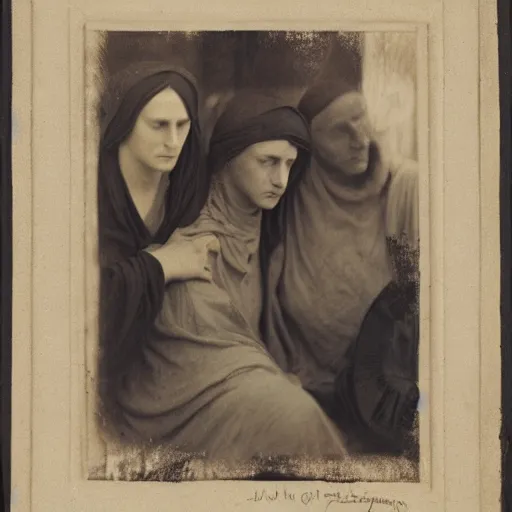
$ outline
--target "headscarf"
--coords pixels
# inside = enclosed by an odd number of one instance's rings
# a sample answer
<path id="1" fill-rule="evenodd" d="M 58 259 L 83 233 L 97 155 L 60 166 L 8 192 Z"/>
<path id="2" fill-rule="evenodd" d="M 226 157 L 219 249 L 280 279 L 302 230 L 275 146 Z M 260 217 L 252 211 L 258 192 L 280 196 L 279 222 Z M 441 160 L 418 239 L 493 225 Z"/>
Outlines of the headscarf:
<path id="1" fill-rule="evenodd" d="M 310 134 L 307 122 L 300 112 L 292 106 L 288 105 L 284 99 L 266 92 L 254 90 L 246 90 L 235 95 L 228 104 L 216 123 L 212 134 L 208 160 L 214 172 L 222 167 L 252 144 L 273 140 L 287 140 L 299 149 L 299 156 L 297 160 L 309 157 L 310 145 Z"/>
<path id="2" fill-rule="evenodd" d="M 350 92 L 360 92 L 356 86 L 343 80 L 327 80 L 325 81 L 320 81 L 312 85 L 303 95 L 298 106 L 299 110 L 310 123 L 321 112 L 326 108 L 335 100 L 341 96 Z"/>
<path id="3" fill-rule="evenodd" d="M 222 254 L 231 266 L 242 274 L 247 272 L 249 259 L 259 248 L 260 237 L 261 213 L 251 217 L 244 212 L 233 211 L 233 205 L 228 192 L 216 175 L 227 163 L 253 144 L 273 140 L 286 140 L 298 149 L 298 156 L 291 169 L 287 190 L 274 210 L 279 210 L 279 206 L 285 199 L 289 189 L 309 164 L 310 152 L 310 135 L 307 123 L 297 109 L 287 104 L 285 100 L 277 96 L 259 90 L 245 90 L 236 94 L 228 103 L 214 126 L 209 149 L 208 162 L 214 179 L 206 206 L 196 224 L 200 227 L 200 232 L 210 228 L 212 233 L 220 235 Z M 263 218 L 266 223 L 274 221 L 273 211 L 263 212 Z M 197 234 L 193 226 L 185 231 L 189 235 Z"/>
<path id="4" fill-rule="evenodd" d="M 164 243 L 176 227 L 189 224 L 194 221 L 205 201 L 208 189 L 208 178 L 204 164 L 198 116 L 199 100 L 195 80 L 187 71 L 159 62 L 144 62 L 131 65 L 109 79 L 101 102 L 100 115 L 100 127 L 101 131 L 99 175 L 99 210 L 103 261 L 112 259 L 113 255 L 106 256 L 113 245 L 122 246 L 120 257 L 131 255 L 153 243 Z M 184 103 L 191 121 L 190 131 L 175 167 L 169 175 L 169 184 L 165 203 L 166 211 L 163 222 L 155 235 L 151 236 L 137 212 L 119 167 L 118 156 L 119 145 L 130 133 L 142 109 L 154 96 L 167 87 L 172 88 L 180 97 Z"/>
<path id="5" fill-rule="evenodd" d="M 282 97 L 262 90 L 249 89 L 237 93 L 228 104 L 215 125 L 210 143 L 208 162 L 213 174 L 251 145 L 260 142 L 274 140 L 286 140 L 298 149 L 298 155 L 289 176 L 286 192 L 273 210 L 262 212 L 262 259 L 262 263 L 282 236 L 284 228 L 284 212 L 287 199 L 298 184 L 303 173 L 310 164 L 311 150 L 311 138 L 308 123 L 302 114 Z"/>

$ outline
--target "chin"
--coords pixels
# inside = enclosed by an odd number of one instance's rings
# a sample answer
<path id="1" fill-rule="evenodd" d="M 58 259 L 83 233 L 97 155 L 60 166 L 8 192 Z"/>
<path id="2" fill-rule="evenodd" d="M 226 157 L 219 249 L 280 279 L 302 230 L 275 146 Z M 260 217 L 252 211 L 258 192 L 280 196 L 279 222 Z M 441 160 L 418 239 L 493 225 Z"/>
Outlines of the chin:
<path id="1" fill-rule="evenodd" d="M 280 198 L 271 199 L 269 198 L 264 198 L 256 205 L 260 208 L 264 210 L 270 210 L 274 209 L 277 205 L 280 199 Z"/>
<path id="2" fill-rule="evenodd" d="M 357 176 L 363 174 L 368 170 L 369 162 L 365 161 L 352 166 L 347 168 L 347 174 L 354 176 Z"/>
<path id="3" fill-rule="evenodd" d="M 155 161 L 153 166 L 152 166 L 154 171 L 161 173 L 168 173 L 172 171 L 175 167 L 176 165 L 176 160 L 173 161 L 165 162 L 160 161 L 156 162 Z"/>

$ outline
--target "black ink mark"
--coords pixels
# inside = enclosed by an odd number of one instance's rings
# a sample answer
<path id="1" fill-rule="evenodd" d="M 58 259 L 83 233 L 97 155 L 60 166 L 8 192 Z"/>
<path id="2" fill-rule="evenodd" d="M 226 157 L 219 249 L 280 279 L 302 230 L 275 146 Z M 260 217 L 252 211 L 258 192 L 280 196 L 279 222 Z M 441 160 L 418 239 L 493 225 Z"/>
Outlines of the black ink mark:
<path id="1" fill-rule="evenodd" d="M 339 492 L 333 493 L 320 493 L 320 490 L 304 492 L 300 494 L 300 498 L 294 493 L 285 490 L 281 492 L 277 491 L 269 491 L 265 489 L 255 491 L 254 495 L 247 499 L 249 501 L 271 503 L 281 501 L 289 501 L 298 502 L 308 509 L 313 502 L 326 502 L 325 512 L 333 512 L 335 508 L 333 505 L 359 504 L 363 504 L 368 506 L 367 512 L 371 512 L 384 511 L 384 508 L 380 508 L 376 505 L 381 505 L 387 508 L 388 512 L 408 512 L 408 507 L 405 502 L 376 496 L 358 495 L 351 492 L 344 494 Z"/>
<path id="2" fill-rule="evenodd" d="M 323 496 L 329 500 L 326 507 L 325 512 L 335 510 L 332 506 L 334 504 L 344 505 L 345 504 L 369 504 L 368 512 L 374 511 L 374 506 L 378 504 L 387 506 L 391 512 L 408 512 L 408 507 L 404 502 L 400 501 L 392 500 L 385 498 L 379 497 L 359 496 L 355 494 L 342 495 L 339 493 L 327 493 Z"/>
<path id="3" fill-rule="evenodd" d="M 293 493 L 288 493 L 285 489 L 284 491 L 284 499 L 287 501 L 295 501 L 295 494 Z"/>
<path id="4" fill-rule="evenodd" d="M 301 501 L 304 505 L 308 505 L 314 501 L 319 501 L 320 499 L 320 493 L 318 489 L 316 492 L 306 492 L 302 493 L 301 497 Z"/>
<path id="5" fill-rule="evenodd" d="M 262 501 L 271 502 L 276 501 L 279 497 L 279 493 L 277 490 L 274 492 L 270 492 L 270 493 L 265 490 L 261 491 L 255 491 L 254 496 L 250 497 L 247 501 L 261 502 Z"/>

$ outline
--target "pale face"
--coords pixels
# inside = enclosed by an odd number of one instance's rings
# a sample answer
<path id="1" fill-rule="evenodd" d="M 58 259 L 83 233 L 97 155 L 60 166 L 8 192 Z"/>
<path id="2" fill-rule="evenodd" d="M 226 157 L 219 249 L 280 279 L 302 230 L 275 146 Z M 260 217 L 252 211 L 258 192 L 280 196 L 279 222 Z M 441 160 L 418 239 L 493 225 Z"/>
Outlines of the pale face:
<path id="1" fill-rule="evenodd" d="M 138 167 L 144 171 L 165 173 L 173 170 L 176 164 L 190 129 L 190 120 L 185 105 L 179 95 L 172 88 L 166 88 L 154 96 L 145 106 L 140 113 L 131 133 L 121 145 L 128 157 L 134 160 Z"/>
<path id="2" fill-rule="evenodd" d="M 359 92 L 350 92 L 336 99 L 323 111 L 314 118 L 311 126 L 313 143 L 316 151 L 324 159 L 347 175 L 352 176 L 364 173 L 368 169 L 371 137 L 370 128 L 364 97 Z"/>
<path id="3" fill-rule="evenodd" d="M 285 140 L 277 140 L 257 143 L 250 146 L 228 163 L 228 178 L 233 186 L 240 194 L 244 201 L 244 206 L 252 208 L 257 207 L 263 209 L 274 209 L 286 189 L 291 168 L 295 161 L 298 153 L 297 148 Z"/>

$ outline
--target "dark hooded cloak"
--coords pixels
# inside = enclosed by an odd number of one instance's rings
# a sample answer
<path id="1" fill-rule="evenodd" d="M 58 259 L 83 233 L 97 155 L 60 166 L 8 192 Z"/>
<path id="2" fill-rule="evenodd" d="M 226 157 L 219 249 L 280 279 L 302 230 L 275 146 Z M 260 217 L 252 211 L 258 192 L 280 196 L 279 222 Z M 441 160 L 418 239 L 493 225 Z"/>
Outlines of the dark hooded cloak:
<path id="1" fill-rule="evenodd" d="M 139 358 L 150 329 L 162 304 L 164 289 L 164 275 L 160 263 L 144 249 L 153 244 L 165 243 L 177 227 L 189 224 L 196 219 L 207 195 L 208 182 L 204 161 L 198 122 L 198 95 L 194 80 L 187 72 L 161 63 L 146 62 L 132 65 L 111 78 L 108 83 L 101 102 L 100 121 L 101 132 L 98 182 L 99 254 L 101 270 L 100 313 L 100 376 L 102 397 L 107 408 L 119 380 L 133 362 Z M 155 233 L 150 232 L 141 218 L 133 202 L 119 166 L 118 153 L 120 144 L 130 133 L 142 109 L 155 95 L 167 87 L 174 89 L 186 106 L 191 122 L 191 128 L 175 167 L 169 175 L 169 183 L 166 194 L 164 218 Z"/>

